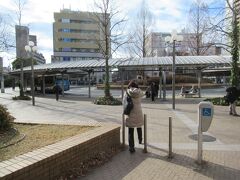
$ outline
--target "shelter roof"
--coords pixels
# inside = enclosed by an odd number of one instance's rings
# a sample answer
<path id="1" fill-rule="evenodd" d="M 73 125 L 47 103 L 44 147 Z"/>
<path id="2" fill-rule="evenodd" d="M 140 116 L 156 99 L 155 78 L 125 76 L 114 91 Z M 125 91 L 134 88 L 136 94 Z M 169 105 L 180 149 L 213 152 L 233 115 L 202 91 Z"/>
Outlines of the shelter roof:
<path id="1" fill-rule="evenodd" d="M 54 63 L 48 64 L 34 65 L 34 71 L 39 72 L 49 72 L 53 71 L 54 72 L 59 71 L 57 72 L 66 71 L 72 69 L 76 69 L 84 71 L 103 68 L 105 67 L 105 59 L 100 59 L 98 60 L 91 60 L 73 61 Z M 121 58 L 109 59 L 108 65 L 113 68 L 120 67 L 156 67 L 171 67 L 173 62 L 173 57 L 167 56 L 165 57 L 155 57 L 133 58 Z M 231 56 L 176 56 L 175 63 L 177 67 L 186 66 L 192 66 L 205 68 L 214 65 L 224 65 L 229 66 L 231 62 Z M 31 65 L 22 69 L 26 72 L 31 71 Z M 13 71 L 10 73 L 16 73 L 20 71 L 19 69 Z"/>

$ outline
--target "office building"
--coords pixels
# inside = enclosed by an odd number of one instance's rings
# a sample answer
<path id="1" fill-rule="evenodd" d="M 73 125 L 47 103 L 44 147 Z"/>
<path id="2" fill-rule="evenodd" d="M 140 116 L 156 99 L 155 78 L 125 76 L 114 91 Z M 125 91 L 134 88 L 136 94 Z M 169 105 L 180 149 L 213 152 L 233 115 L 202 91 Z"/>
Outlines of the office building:
<path id="1" fill-rule="evenodd" d="M 25 49 L 25 46 L 29 44 L 28 43 L 29 41 L 33 41 L 36 46 L 37 44 L 37 37 L 34 35 L 29 35 L 29 28 L 25 26 L 21 26 L 17 25 L 15 26 L 16 40 L 16 57 L 19 58 L 29 58 L 29 57 Z M 33 58 L 36 60 L 37 64 L 45 64 L 46 62 L 45 58 L 44 57 L 41 53 L 35 52 L 33 54 Z"/>
<path id="2" fill-rule="evenodd" d="M 172 55 L 172 45 L 168 44 L 165 40 L 166 36 L 171 36 L 171 33 L 159 32 L 151 32 L 147 38 L 147 42 L 146 46 L 147 56 L 151 57 L 155 57 L 168 56 Z M 183 41 L 180 42 L 176 42 L 176 55 L 181 56 L 189 56 L 196 55 L 196 53 L 193 49 L 197 47 L 196 42 L 196 34 L 192 33 L 188 33 L 183 30 L 182 32 L 177 34 L 183 37 Z M 221 48 L 215 46 L 211 46 L 209 43 L 209 48 L 206 48 L 206 51 L 204 50 L 201 55 L 217 55 L 221 54 Z M 207 45 L 204 46 L 207 47 Z"/>
<path id="3" fill-rule="evenodd" d="M 147 52 L 147 56 L 151 57 L 155 57 L 168 56 L 172 54 L 172 46 L 168 44 L 165 40 L 165 39 L 167 36 L 171 36 L 171 33 L 165 32 L 153 32 L 146 38 L 148 39 L 147 42 L 146 48 Z M 183 41 L 179 42 L 176 42 L 176 55 L 180 55 L 184 56 L 189 55 L 193 55 L 193 53 L 191 50 L 190 43 L 193 47 L 196 43 L 194 39 L 196 35 L 192 33 L 188 33 L 182 32 L 177 35 L 181 35 L 183 37 Z"/>
<path id="4" fill-rule="evenodd" d="M 152 33 L 151 32 L 147 38 L 146 48 L 147 56 L 151 57 L 155 57 L 166 56 L 167 54 L 166 49 L 166 45 L 165 38 L 168 36 L 170 36 L 170 33 L 153 32 Z"/>
<path id="5" fill-rule="evenodd" d="M 52 62 L 66 61 L 85 60 L 103 58 L 101 48 L 104 47 L 104 33 L 98 18 L 102 15 L 98 13 L 89 12 L 73 11 L 69 9 L 64 9 L 54 13 L 53 34 L 53 42 L 54 54 L 52 57 Z"/>

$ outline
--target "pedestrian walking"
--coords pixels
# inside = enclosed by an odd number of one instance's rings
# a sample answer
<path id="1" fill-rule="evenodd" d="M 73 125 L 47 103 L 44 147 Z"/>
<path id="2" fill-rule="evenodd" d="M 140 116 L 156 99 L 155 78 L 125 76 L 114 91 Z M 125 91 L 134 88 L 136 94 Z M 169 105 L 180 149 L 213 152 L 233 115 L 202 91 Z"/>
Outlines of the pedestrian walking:
<path id="1" fill-rule="evenodd" d="M 15 91 L 15 79 L 12 79 L 12 90 Z"/>
<path id="2" fill-rule="evenodd" d="M 128 128 L 128 134 L 129 150 L 132 154 L 133 153 L 135 152 L 134 133 L 134 128 L 137 128 L 137 132 L 138 136 L 139 144 L 142 144 L 142 128 L 141 128 L 144 123 L 143 118 L 143 116 L 141 104 L 141 99 L 144 94 L 138 86 L 134 81 L 130 81 L 129 85 L 128 83 L 128 88 L 125 93 L 123 99 L 123 105 L 125 109 L 125 107 L 127 103 L 127 96 L 130 96 L 132 99 L 133 104 L 133 108 L 130 113 L 131 114 L 127 115 L 126 121 L 126 125 Z"/>
<path id="3" fill-rule="evenodd" d="M 240 93 L 238 89 L 234 86 L 230 87 L 229 86 L 226 90 L 227 94 L 226 96 L 226 100 L 228 101 L 230 105 L 229 106 L 229 115 L 238 116 L 239 116 L 236 111 L 236 107 L 237 101 L 240 95 Z"/>
<path id="4" fill-rule="evenodd" d="M 157 98 L 158 97 L 159 85 L 158 83 L 155 83 L 155 97 Z"/>
<path id="5" fill-rule="evenodd" d="M 156 87 L 154 82 L 152 82 L 151 85 L 151 97 L 152 101 L 155 101 L 156 91 Z"/>
<path id="6" fill-rule="evenodd" d="M 56 101 L 60 100 L 59 99 L 59 94 L 61 89 L 59 85 L 58 86 L 58 82 L 55 87 Z"/>

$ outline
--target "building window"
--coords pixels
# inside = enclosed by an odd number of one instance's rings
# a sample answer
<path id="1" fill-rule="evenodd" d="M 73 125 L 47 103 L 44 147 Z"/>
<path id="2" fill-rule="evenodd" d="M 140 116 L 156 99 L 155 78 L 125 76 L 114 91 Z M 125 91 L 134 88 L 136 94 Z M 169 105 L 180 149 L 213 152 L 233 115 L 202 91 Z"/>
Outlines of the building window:
<path id="1" fill-rule="evenodd" d="M 63 57 L 63 61 L 70 61 L 70 57 Z"/>
<path id="2" fill-rule="evenodd" d="M 62 38 L 63 42 L 71 42 L 71 38 L 63 38 L 63 40 Z"/>
<path id="3" fill-rule="evenodd" d="M 71 50 L 71 48 L 65 47 L 61 49 L 63 50 L 61 51 L 66 52 L 70 52 Z"/>
<path id="4" fill-rule="evenodd" d="M 62 23 L 70 23 L 70 19 L 67 19 L 63 18 L 62 21 Z"/>
<path id="5" fill-rule="evenodd" d="M 70 29 L 65 28 L 61 30 L 63 31 L 61 32 L 70 32 Z"/>

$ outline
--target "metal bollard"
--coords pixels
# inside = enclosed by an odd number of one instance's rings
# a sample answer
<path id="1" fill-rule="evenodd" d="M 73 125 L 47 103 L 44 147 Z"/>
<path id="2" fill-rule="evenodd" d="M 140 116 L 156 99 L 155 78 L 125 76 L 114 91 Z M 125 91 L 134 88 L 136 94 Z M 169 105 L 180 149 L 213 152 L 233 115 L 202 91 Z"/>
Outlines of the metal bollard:
<path id="1" fill-rule="evenodd" d="M 172 158 L 173 157 L 172 152 L 172 117 L 169 117 L 169 151 L 168 158 Z"/>
<path id="2" fill-rule="evenodd" d="M 125 149 L 125 117 L 123 113 L 122 116 L 122 148 Z"/>
<path id="3" fill-rule="evenodd" d="M 148 115 L 144 114 L 144 147 L 143 152 L 146 153 L 147 153 L 147 116 Z"/>

